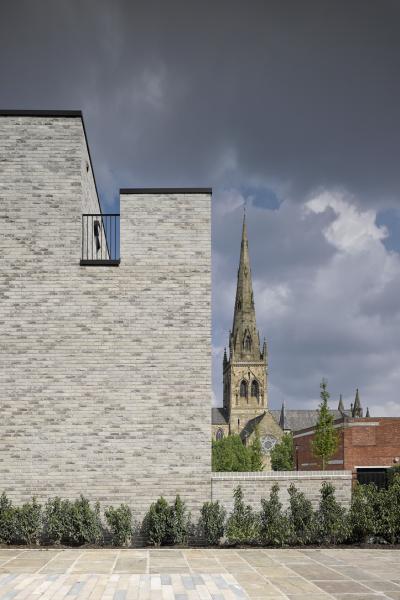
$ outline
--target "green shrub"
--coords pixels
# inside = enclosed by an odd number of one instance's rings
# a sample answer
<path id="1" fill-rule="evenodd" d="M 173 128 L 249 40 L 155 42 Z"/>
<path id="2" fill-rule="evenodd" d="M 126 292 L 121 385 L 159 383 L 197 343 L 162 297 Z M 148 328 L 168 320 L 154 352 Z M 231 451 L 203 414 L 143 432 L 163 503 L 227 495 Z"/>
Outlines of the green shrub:
<path id="1" fill-rule="evenodd" d="M 47 540 L 58 545 L 62 542 L 67 543 L 71 541 L 72 537 L 72 503 L 68 500 L 62 500 L 58 497 L 48 500 L 45 506 L 44 513 L 45 536 Z"/>
<path id="2" fill-rule="evenodd" d="M 334 486 L 327 482 L 323 482 L 321 489 L 321 497 L 318 511 L 317 512 L 317 526 L 319 542 L 327 544 L 337 544 L 343 542 L 348 536 L 349 531 L 346 510 L 337 502 L 334 494 L 335 490 Z"/>
<path id="3" fill-rule="evenodd" d="M 172 506 L 162 497 L 152 504 L 143 522 L 142 531 L 148 543 L 152 545 L 157 546 L 168 544 L 186 544 L 191 524 L 190 517 L 185 504 L 178 494 Z"/>
<path id="4" fill-rule="evenodd" d="M 97 544 L 101 542 L 103 538 L 102 528 L 100 516 L 100 509 L 99 502 L 95 503 L 94 508 L 91 507 L 88 499 L 82 495 L 72 503 L 66 503 L 67 510 L 70 511 L 70 515 L 66 514 L 67 531 L 68 541 L 73 544 L 79 545 L 88 544 Z"/>
<path id="5" fill-rule="evenodd" d="M 0 498 L 0 543 L 4 543 L 9 544 L 15 539 L 16 535 L 16 531 L 15 510 L 10 500 L 9 500 L 6 495 L 4 491 Z"/>
<path id="6" fill-rule="evenodd" d="M 177 495 L 173 505 L 169 509 L 167 537 L 168 542 L 174 544 L 186 544 L 189 532 L 190 524 L 190 515 L 187 510 L 185 503 L 181 499 L 179 495 Z"/>
<path id="7" fill-rule="evenodd" d="M 45 534 L 48 540 L 57 544 L 61 543 L 69 545 L 98 544 L 103 540 L 99 503 L 95 504 L 94 508 L 91 507 L 89 502 L 82 494 L 80 498 L 72 502 L 68 500 L 62 500 L 58 497 L 50 500 L 46 503 L 44 515 L 45 527 Z"/>
<path id="8" fill-rule="evenodd" d="M 30 545 L 33 544 L 38 544 L 42 533 L 42 506 L 36 502 L 34 497 L 31 502 L 24 503 L 21 507 L 17 507 L 14 509 L 15 519 L 15 534 L 17 540 Z"/>
<path id="9" fill-rule="evenodd" d="M 143 532 L 148 543 L 155 546 L 159 546 L 166 543 L 168 540 L 168 536 L 170 512 L 170 508 L 167 501 L 161 496 L 155 503 L 151 504 L 150 508 L 143 522 Z"/>
<path id="10" fill-rule="evenodd" d="M 260 537 L 261 541 L 264 545 L 283 546 L 288 540 L 289 525 L 287 517 L 282 513 L 282 505 L 279 499 L 279 485 L 275 482 L 271 489 L 269 500 L 262 498 L 261 503 L 262 507 L 260 515 Z"/>
<path id="11" fill-rule="evenodd" d="M 257 516 L 249 505 L 245 505 L 243 501 L 243 493 L 241 488 L 239 485 L 234 491 L 234 509 L 228 519 L 226 527 L 226 535 L 228 542 L 233 544 L 244 543 L 253 543 L 259 539 L 259 520 Z"/>
<path id="12" fill-rule="evenodd" d="M 379 495 L 378 490 L 374 484 L 364 485 L 357 484 L 353 490 L 350 510 L 349 515 L 350 540 L 354 542 L 365 542 L 377 532 L 377 517 L 375 508 L 379 502 Z"/>
<path id="13" fill-rule="evenodd" d="M 398 539 L 400 539 L 400 474 L 396 474 L 388 488 L 379 490 L 378 499 L 378 534 L 391 544 L 395 544 Z"/>
<path id="14" fill-rule="evenodd" d="M 132 533 L 132 512 L 128 505 L 122 503 L 119 507 L 115 508 L 111 506 L 105 510 L 105 515 L 112 538 L 113 545 L 118 546 L 126 546 L 130 544 Z"/>
<path id="15" fill-rule="evenodd" d="M 200 533 L 209 545 L 218 545 L 220 540 L 224 533 L 224 526 L 226 515 L 225 509 L 217 502 L 208 502 L 204 503 L 201 510 L 201 514 L 199 522 L 199 527 Z"/>
<path id="16" fill-rule="evenodd" d="M 290 535 L 292 543 L 300 545 L 306 545 L 313 542 L 315 537 L 315 531 L 316 527 L 314 511 L 310 500 L 305 497 L 304 493 L 298 490 L 293 483 L 288 487 L 289 499 L 289 506 L 288 515 Z"/>

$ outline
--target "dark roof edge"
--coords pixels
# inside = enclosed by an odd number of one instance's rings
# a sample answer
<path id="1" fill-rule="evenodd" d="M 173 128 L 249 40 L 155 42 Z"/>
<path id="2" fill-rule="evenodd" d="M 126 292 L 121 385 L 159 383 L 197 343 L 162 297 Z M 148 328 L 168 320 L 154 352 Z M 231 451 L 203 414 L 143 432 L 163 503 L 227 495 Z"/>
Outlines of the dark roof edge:
<path id="1" fill-rule="evenodd" d="M 82 111 L 78 110 L 20 110 L 16 109 L 8 110 L 4 110 L 0 109 L 0 116 L 38 116 L 61 117 L 79 117 L 83 118 Z"/>
<path id="2" fill-rule="evenodd" d="M 103 214 L 99 196 L 95 174 L 88 141 L 83 115 L 81 110 L 20 110 L 16 109 L 8 110 L 4 110 L 0 109 L 0 116 L 21 116 L 44 117 L 79 118 L 81 119 L 83 128 L 88 155 L 94 182 L 97 199 L 100 213 Z"/>
<path id="3" fill-rule="evenodd" d="M 165 194 L 169 193 L 170 194 L 174 193 L 179 194 L 212 194 L 212 188 L 208 187 L 186 188 L 179 188 L 165 187 L 163 188 L 120 188 L 120 194 Z"/>
<path id="4" fill-rule="evenodd" d="M 80 113 L 80 117 L 82 122 L 83 130 L 85 138 L 86 145 L 93 178 L 95 189 L 98 203 L 100 214 L 104 214 L 103 213 L 100 201 L 95 174 L 93 166 L 93 162 L 91 156 L 87 133 L 86 131 L 84 119 L 82 114 L 81 111 L 76 111 Z"/>

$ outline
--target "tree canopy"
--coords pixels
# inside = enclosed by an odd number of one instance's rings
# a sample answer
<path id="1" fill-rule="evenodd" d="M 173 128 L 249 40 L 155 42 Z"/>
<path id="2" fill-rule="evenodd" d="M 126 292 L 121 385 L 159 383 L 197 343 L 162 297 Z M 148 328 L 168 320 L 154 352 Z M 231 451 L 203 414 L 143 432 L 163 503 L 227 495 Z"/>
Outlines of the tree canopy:
<path id="1" fill-rule="evenodd" d="M 257 431 L 252 442 L 247 448 L 242 442 L 240 435 L 236 434 L 229 435 L 221 440 L 212 441 L 212 471 L 232 471 L 236 472 L 257 471 L 261 471 L 263 468 L 261 445 Z"/>
<path id="2" fill-rule="evenodd" d="M 282 471 L 290 470 L 294 470 L 295 468 L 294 448 L 293 437 L 291 433 L 285 433 L 279 443 L 275 444 L 271 451 L 271 465 L 273 470 Z"/>

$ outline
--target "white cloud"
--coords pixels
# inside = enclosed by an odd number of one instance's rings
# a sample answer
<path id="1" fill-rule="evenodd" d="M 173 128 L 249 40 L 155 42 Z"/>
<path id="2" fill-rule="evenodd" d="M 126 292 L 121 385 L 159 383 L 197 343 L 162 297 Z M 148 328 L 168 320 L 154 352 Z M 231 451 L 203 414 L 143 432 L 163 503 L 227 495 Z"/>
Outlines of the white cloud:
<path id="1" fill-rule="evenodd" d="M 361 210 L 359 200 L 345 193 L 327 190 L 309 199 L 302 207 L 285 200 L 279 210 L 271 211 L 250 207 L 248 211 L 248 225 L 257 317 L 261 337 L 266 335 L 269 347 L 270 403 L 276 409 L 284 398 L 289 407 L 308 408 L 319 404 L 319 384 L 322 377 L 328 378 L 332 406 L 336 405 L 341 392 L 348 406 L 354 399 L 355 389 L 359 386 L 363 407 L 369 406 L 372 415 L 400 415 L 400 402 L 396 391 L 400 388 L 400 307 L 398 301 L 400 290 L 400 256 L 387 250 L 383 243 L 388 231 L 376 225 L 376 214 L 372 209 Z M 220 236 L 214 266 L 214 312 L 216 345 L 226 345 L 231 324 L 235 279 L 240 242 L 240 225 L 241 219 L 240 194 L 230 191 L 215 200 L 222 205 L 215 213 L 215 236 Z M 221 358 L 220 354 L 214 364 L 216 399 L 220 402 Z M 234 198 L 229 211 L 229 197 Z M 232 241 L 232 230 L 236 236 Z"/>
<path id="2" fill-rule="evenodd" d="M 372 210 L 368 210 L 360 211 L 352 202 L 354 199 L 342 193 L 325 191 L 309 200 L 305 205 L 306 209 L 318 214 L 330 209 L 334 212 L 336 218 L 324 230 L 324 234 L 327 240 L 339 250 L 346 252 L 359 252 L 369 247 L 372 243 L 382 241 L 388 234 L 385 227 L 380 227 L 376 225 L 376 212 Z"/>

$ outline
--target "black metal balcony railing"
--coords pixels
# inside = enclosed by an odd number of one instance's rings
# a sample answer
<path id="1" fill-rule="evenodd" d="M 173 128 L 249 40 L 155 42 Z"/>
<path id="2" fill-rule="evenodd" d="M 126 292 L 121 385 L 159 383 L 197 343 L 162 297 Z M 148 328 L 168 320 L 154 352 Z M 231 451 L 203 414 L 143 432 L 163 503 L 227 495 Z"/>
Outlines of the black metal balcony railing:
<path id="1" fill-rule="evenodd" d="M 116 266 L 120 265 L 119 246 L 120 237 L 119 222 L 120 214 L 82 214 L 82 247 L 80 265 L 85 266 Z"/>

